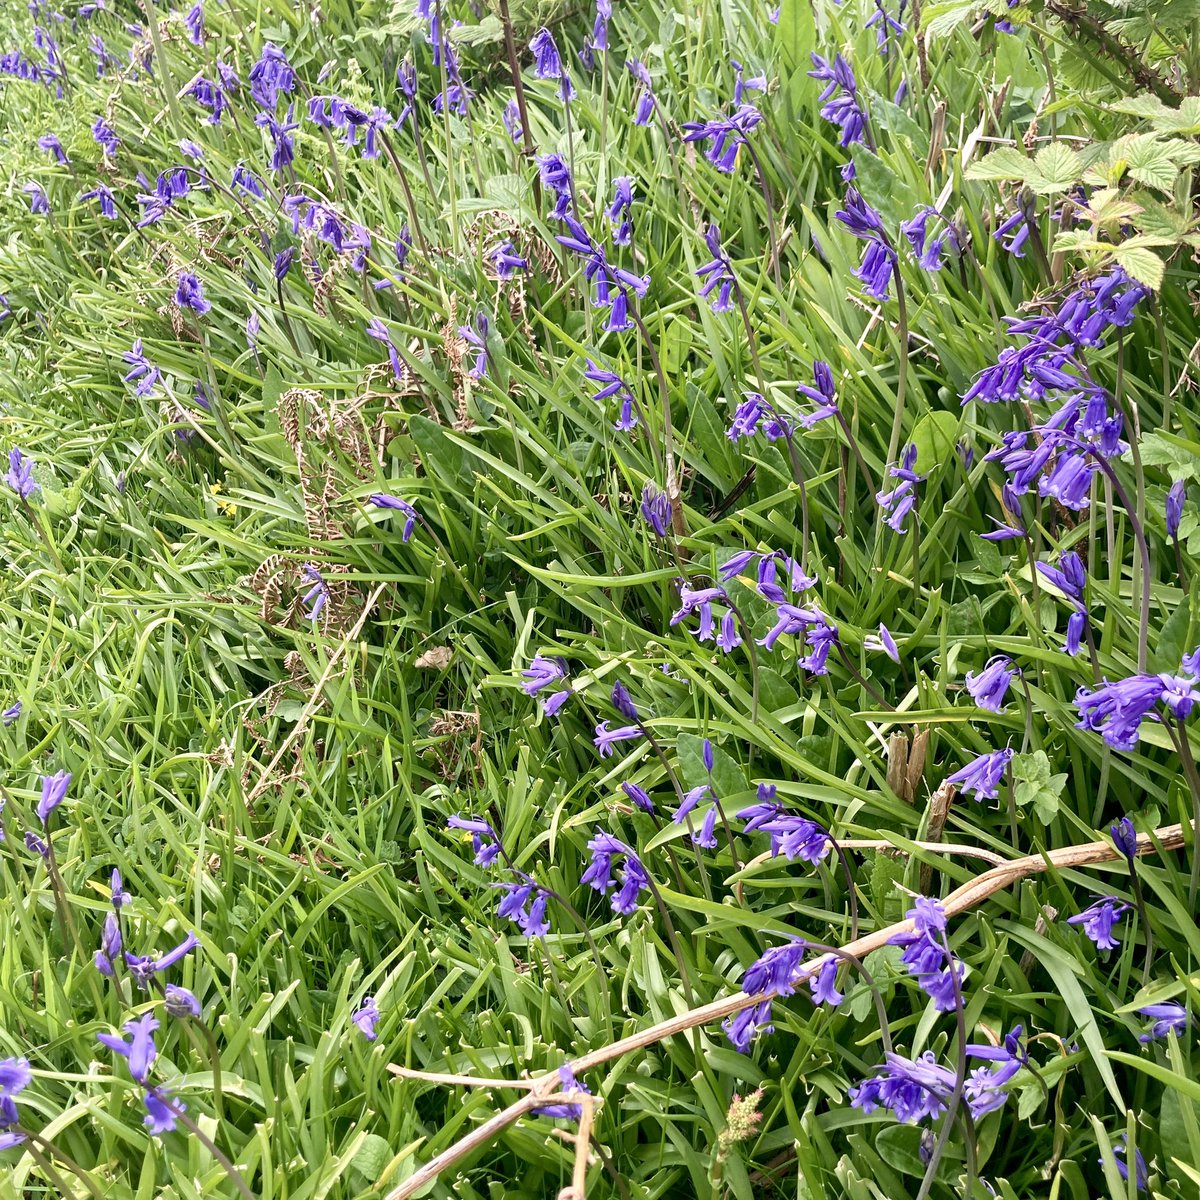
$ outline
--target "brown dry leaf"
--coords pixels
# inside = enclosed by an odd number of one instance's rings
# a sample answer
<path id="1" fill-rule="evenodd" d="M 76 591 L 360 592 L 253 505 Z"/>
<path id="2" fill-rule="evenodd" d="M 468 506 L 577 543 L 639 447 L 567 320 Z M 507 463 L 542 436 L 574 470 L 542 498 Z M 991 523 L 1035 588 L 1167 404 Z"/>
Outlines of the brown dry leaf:
<path id="1" fill-rule="evenodd" d="M 454 653 L 449 646 L 435 646 L 426 651 L 416 660 L 415 665 L 416 669 L 437 670 L 444 670 L 449 664 Z"/>

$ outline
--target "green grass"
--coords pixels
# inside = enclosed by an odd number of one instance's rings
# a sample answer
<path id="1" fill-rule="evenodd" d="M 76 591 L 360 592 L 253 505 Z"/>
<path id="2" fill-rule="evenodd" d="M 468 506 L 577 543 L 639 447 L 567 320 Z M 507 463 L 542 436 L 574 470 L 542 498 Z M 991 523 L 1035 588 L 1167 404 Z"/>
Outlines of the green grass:
<path id="1" fill-rule="evenodd" d="M 21 1114 L 113 1200 L 235 1196 L 234 1181 L 195 1135 L 145 1131 L 140 1089 L 95 1037 L 155 1004 L 93 969 L 114 866 L 134 898 L 125 912 L 127 948 L 163 952 L 195 929 L 202 944 L 172 975 L 203 1002 L 201 1022 L 162 1019 L 155 1071 L 263 1200 L 380 1197 L 512 1099 L 512 1093 L 395 1080 L 386 1065 L 510 1078 L 541 1071 L 738 988 L 745 967 L 789 930 L 836 946 L 852 936 L 842 871 L 776 859 L 732 877 L 768 844 L 761 834 L 697 854 L 681 828 L 634 811 L 618 785 L 632 779 L 670 813 L 675 792 L 705 782 L 699 739 L 711 738 L 724 811 L 746 806 L 760 780 L 841 839 L 921 840 L 937 785 L 970 757 L 1008 743 L 1066 776 L 1046 815 L 957 798 L 942 837 L 1010 857 L 1092 840 L 1125 812 L 1144 830 L 1191 818 L 1192 797 L 1165 729 L 1150 726 L 1132 755 L 1075 726 L 1074 696 L 1093 668 L 1061 651 L 1069 606 L 1033 584 L 1021 544 L 981 542 L 1003 477 L 982 456 L 1025 419 L 1018 406 L 960 406 L 959 396 L 1007 342 L 1000 319 L 1054 289 L 1031 257 L 1017 261 L 989 236 L 1012 191 L 964 177 L 971 130 L 1017 145 L 1032 127 L 1104 143 L 1142 125 L 1110 104 L 1137 86 L 1094 76 L 1060 24 L 929 39 L 930 84 L 921 84 L 912 32 L 881 58 L 866 3 L 785 3 L 778 26 L 751 0 L 617 6 L 607 64 L 588 75 L 575 57 L 593 13 L 514 12 L 534 142 L 573 161 L 580 207 L 598 239 L 616 176 L 635 180 L 634 245 L 612 259 L 651 278 L 639 332 L 607 333 L 500 117 L 513 89 L 495 20 L 456 5 L 472 119 L 433 115 L 429 46 L 409 7 L 331 0 L 319 9 L 208 0 L 203 48 L 171 17 L 155 75 L 95 77 L 91 32 L 127 59 L 138 5 L 51 27 L 68 65 L 66 94 L 4 76 L 0 86 L 4 175 L 0 355 L 3 442 L 32 456 L 41 495 L 3 502 L 0 701 L 23 707 L 2 738 L 7 793 L 0 861 L 0 1055 L 31 1060 Z M 1024 1022 L 1042 1081 L 1023 1071 L 1005 1108 L 974 1128 L 972 1184 L 957 1130 L 932 1181 L 932 1194 L 1125 1197 L 1108 1146 L 1124 1132 L 1149 1160 L 1157 1195 L 1195 1197 L 1200 1146 L 1194 1035 L 1142 1047 L 1140 1003 L 1195 998 L 1200 939 L 1189 897 L 1190 849 L 1138 863 L 1156 954 L 1146 982 L 1142 920 L 1127 917 L 1107 957 L 1061 920 L 1105 893 L 1132 898 L 1125 865 L 1045 873 L 952 922 L 970 1042 Z M 741 1056 L 714 1025 L 671 1039 L 584 1077 L 599 1097 L 590 1195 L 913 1199 L 923 1182 L 918 1130 L 849 1106 L 846 1094 L 883 1056 L 871 993 L 843 975 L 844 1006 L 814 1010 L 806 995 L 775 1002 L 775 1033 Z M 1181 583 L 1161 515 L 1166 487 L 1200 465 L 1191 367 L 1195 278 L 1186 246 L 1134 325 L 1087 361 L 1141 423 L 1141 454 L 1117 462 L 1150 534 L 1150 669 L 1171 671 L 1196 642 L 1197 601 Z M 736 550 L 802 552 L 849 661 L 806 677 L 799 642 L 725 656 L 671 620 L 679 576 L 708 577 Z M 806 74 L 812 50 L 853 60 L 878 150 L 853 149 L 859 185 L 891 231 L 943 192 L 970 249 L 934 276 L 901 252 L 909 344 L 895 304 L 868 301 L 852 275 L 861 247 L 838 225 L 844 152 Z M 800 493 L 782 445 L 724 433 L 745 390 L 764 390 L 786 410 L 817 359 L 829 361 L 873 484 L 880 486 L 903 373 L 902 439 L 920 447 L 919 545 L 883 527 L 870 488 L 829 421 L 798 437 L 812 536 L 802 547 Z M 1129 516 L 1100 489 L 1080 521 L 1044 504 L 1030 530 L 1041 558 L 1071 547 L 1086 555 L 1098 674 L 1121 679 L 1137 669 L 1139 580 Z M 245 86 L 218 128 L 180 90 L 221 55 L 245 80 L 265 41 L 282 45 L 298 74 L 295 183 L 269 171 Z M 437 1196 L 548 1196 L 570 1182 L 572 1148 L 544 1118 L 525 1118 L 441 1178 Z M 364 276 L 344 268 L 315 287 L 297 262 L 277 297 L 258 229 L 293 245 L 280 190 L 322 195 L 374 237 Z M 773 80 L 753 142 L 772 201 L 782 288 L 768 262 L 767 206 L 749 157 L 724 175 L 677 141 L 678 125 L 721 112 L 733 90 L 732 58 Z M 304 114 L 319 90 L 399 111 L 394 66 L 411 49 L 421 70 L 422 170 L 410 127 L 388 134 L 397 162 L 326 143 Z M 553 901 L 549 937 L 532 941 L 496 915 L 495 879 L 445 819 L 469 811 L 494 822 L 516 863 L 581 911 L 594 941 Z M 945 892 L 985 868 L 965 856 L 851 853 L 862 927 L 898 921 L 914 891 Z M 196 139 L 219 189 L 193 193 L 143 233 L 76 198 L 103 177 L 132 212 L 137 178 L 179 163 L 178 139 Z M 954 1065 L 958 1036 L 885 950 L 870 956 L 897 1047 Z M 580 881 L 597 826 L 638 848 L 665 901 L 622 918 Z M 660 541 L 636 511 L 645 482 L 663 486 L 664 426 L 653 355 L 662 360 L 687 535 Z M 62 925 L 46 864 L 24 845 L 44 774 L 74 774 L 51 828 L 75 939 Z M 714 313 L 695 295 L 707 221 L 718 221 L 748 312 Z M 615 679 L 627 683 L 663 754 L 632 740 L 601 760 L 591 742 Z M 0 1196 L 88 1195 L 81 1180 L 15 1149 L 0 1157 Z M 549 20 L 580 92 L 567 130 L 554 83 L 535 80 L 524 45 Z M 1025 679 L 998 716 L 972 706 L 963 678 L 999 652 L 1019 660 Z M 552 720 L 519 687 L 534 654 L 564 655 L 578 694 Z M 631 381 L 644 418 L 630 438 L 582 375 L 588 356 Z M 910 804 L 889 783 L 889 743 L 928 732 L 925 764 Z M 733 1097 L 762 1087 L 761 1122 L 718 1163 L 714 1150 Z M 646 61 L 670 129 L 635 126 L 627 56 Z M 492 319 L 487 380 L 470 380 L 454 330 L 481 310 Z M 199 319 L 171 308 L 177 270 L 199 273 L 213 311 Z M 529 275 L 502 285 L 483 259 L 504 238 L 536 262 Z M 121 380 L 136 337 L 165 379 L 148 399 Z M 365 324 L 378 315 L 414 372 L 401 390 Z M 239 160 L 264 177 L 268 199 L 235 205 L 223 188 Z M 366 504 L 380 490 L 410 500 L 426 522 L 403 544 L 402 518 Z M 730 589 L 758 639 L 774 624 L 770 606 L 740 581 Z M 9 5 L 0 42 L 36 57 L 29 13 Z M 306 563 L 332 584 L 321 621 L 303 617 Z M 108 172 L 89 129 L 106 111 L 123 141 Z M 882 620 L 900 643 L 901 665 L 863 647 Z M 383 1012 L 373 1044 L 349 1020 L 367 995 Z M 390 246 L 407 220 L 417 243 L 401 277 Z M 54 212 L 32 215 L 21 187 L 35 179 Z M 70 168 L 34 145 L 48 131 L 62 139 Z M 1175 195 L 1190 219 L 1190 166 Z M 1169 21 L 1149 60 L 1169 56 Z M 258 313 L 257 354 L 243 330 Z M 1059 89 L 1047 108 L 1046 62 Z"/>

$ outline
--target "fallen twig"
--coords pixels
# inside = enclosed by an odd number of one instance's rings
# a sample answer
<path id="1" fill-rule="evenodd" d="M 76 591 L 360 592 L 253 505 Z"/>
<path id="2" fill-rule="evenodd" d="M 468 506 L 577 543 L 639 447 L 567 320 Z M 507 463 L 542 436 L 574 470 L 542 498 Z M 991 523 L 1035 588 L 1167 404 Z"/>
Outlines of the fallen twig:
<path id="1" fill-rule="evenodd" d="M 1121 855 L 1109 841 L 1095 841 L 1019 858 L 989 870 L 955 889 L 941 902 L 948 917 L 962 913 L 1023 878 L 1052 869 L 1073 868 L 1117 860 Z M 490 1140 L 561 1087 L 557 1069 L 529 1081 L 515 1081 L 505 1085 L 528 1088 L 527 1093 L 440 1153 L 389 1193 L 384 1200 L 404 1200 L 422 1190 L 442 1172 Z M 696 1027 L 723 1019 L 775 996 L 769 992 L 752 995 L 740 992 L 657 1023 L 642 1031 L 584 1054 L 565 1065 L 576 1075 Z M 912 931 L 913 923 L 906 919 L 863 936 L 842 947 L 842 952 L 861 958 L 887 944 L 895 934 Z M 1180 848 L 1184 843 L 1183 827 L 1177 823 L 1137 837 L 1137 856 Z M 818 969 L 826 955 L 807 965 L 809 973 Z M 411 1075 L 405 1068 L 391 1067 L 394 1074 Z"/>

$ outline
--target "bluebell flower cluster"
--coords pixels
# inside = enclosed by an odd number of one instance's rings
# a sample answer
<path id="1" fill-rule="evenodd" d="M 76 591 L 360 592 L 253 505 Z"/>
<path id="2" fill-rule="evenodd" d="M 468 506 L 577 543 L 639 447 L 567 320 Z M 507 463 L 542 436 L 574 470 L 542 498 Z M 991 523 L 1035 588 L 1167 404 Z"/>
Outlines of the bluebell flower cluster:
<path id="1" fill-rule="evenodd" d="M 1080 688 L 1074 701 L 1080 717 L 1077 727 L 1102 734 L 1105 742 L 1114 749 L 1128 751 L 1135 749 L 1139 741 L 1142 722 L 1149 719 L 1162 721 L 1164 713 L 1181 722 L 1188 718 L 1200 697 L 1200 648 L 1182 658 L 1179 673 L 1139 674 L 1114 682 L 1105 679 L 1096 689 Z"/>
<path id="2" fill-rule="evenodd" d="M 940 1012 L 954 1011 L 958 1003 L 957 995 L 964 972 L 963 966 L 950 953 L 946 940 L 946 915 L 940 901 L 918 896 L 906 916 L 913 924 L 912 931 L 896 934 L 890 940 L 890 944 L 903 947 L 901 962 Z"/>

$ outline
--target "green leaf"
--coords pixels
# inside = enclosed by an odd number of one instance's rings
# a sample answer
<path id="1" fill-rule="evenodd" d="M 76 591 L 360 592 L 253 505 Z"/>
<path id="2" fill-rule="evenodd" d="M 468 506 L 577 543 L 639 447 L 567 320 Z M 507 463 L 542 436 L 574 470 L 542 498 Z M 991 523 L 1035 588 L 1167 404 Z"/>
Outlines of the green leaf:
<path id="1" fill-rule="evenodd" d="M 1045 824 L 1049 824 L 1058 813 L 1060 799 L 1068 777 L 1066 773 L 1052 774 L 1049 758 L 1044 751 L 1038 750 L 1031 753 L 1014 755 L 1012 762 L 1012 776 L 1014 784 L 1014 801 L 1020 808 L 1033 804 L 1038 817 Z"/>
<path id="2" fill-rule="evenodd" d="M 1112 257 L 1134 279 L 1153 290 L 1158 290 L 1161 286 L 1165 271 L 1165 264 L 1159 256 L 1145 246 L 1131 245 L 1121 245 L 1113 248 Z"/>
<path id="3" fill-rule="evenodd" d="M 409 432 L 427 469 L 453 487 L 466 490 L 470 487 L 471 475 L 466 456 L 462 449 L 447 438 L 442 426 L 422 414 L 414 414 L 409 420 Z"/>
<path id="4" fill-rule="evenodd" d="M 948 36 L 956 29 L 970 19 L 981 6 L 978 0 L 941 0 L 943 2 L 932 4 L 921 11 L 921 29 L 929 38 L 940 38 Z"/>
<path id="5" fill-rule="evenodd" d="M 928 413 L 918 421 L 913 431 L 912 440 L 918 451 L 916 465 L 918 472 L 927 476 L 954 458 L 961 417 L 958 413 L 944 411 L 934 411 Z"/>
<path id="6" fill-rule="evenodd" d="M 744 769 L 724 750 L 714 744 L 712 782 L 717 795 L 722 801 L 750 790 Z M 703 738 L 689 733 L 680 733 L 675 741 L 684 789 L 708 783 L 708 774 L 703 762 Z"/>
<path id="7" fill-rule="evenodd" d="M 1185 595 L 1182 603 L 1175 606 L 1160 631 L 1153 658 L 1153 670 L 1161 672 L 1179 670 L 1181 656 L 1192 648 L 1189 639 L 1191 623 L 1190 597 Z"/>
<path id="8" fill-rule="evenodd" d="M 1113 156 L 1119 154 L 1126 164 L 1126 171 L 1133 179 L 1167 193 L 1172 193 L 1180 171 L 1168 147 L 1163 145 L 1155 135 L 1147 134 L 1122 139 L 1113 146 Z"/>
<path id="9" fill-rule="evenodd" d="M 809 52 L 817 42 L 813 9 L 810 0 L 781 0 L 779 18 L 774 31 L 774 40 L 781 53 L 784 64 L 793 72 L 807 71 L 809 64 Z"/>
<path id="10" fill-rule="evenodd" d="M 1079 180 L 1083 174 L 1084 164 L 1079 154 L 1063 142 L 1051 142 L 1037 152 L 1027 182 L 1034 191 L 1045 195 L 1056 194 L 1070 190 Z"/>
<path id="11" fill-rule="evenodd" d="M 966 171 L 966 178 L 974 180 L 989 181 L 1012 181 L 1025 180 L 1031 171 L 1031 159 L 1015 147 L 1004 147 L 988 154 L 978 161 L 969 165 Z"/>

